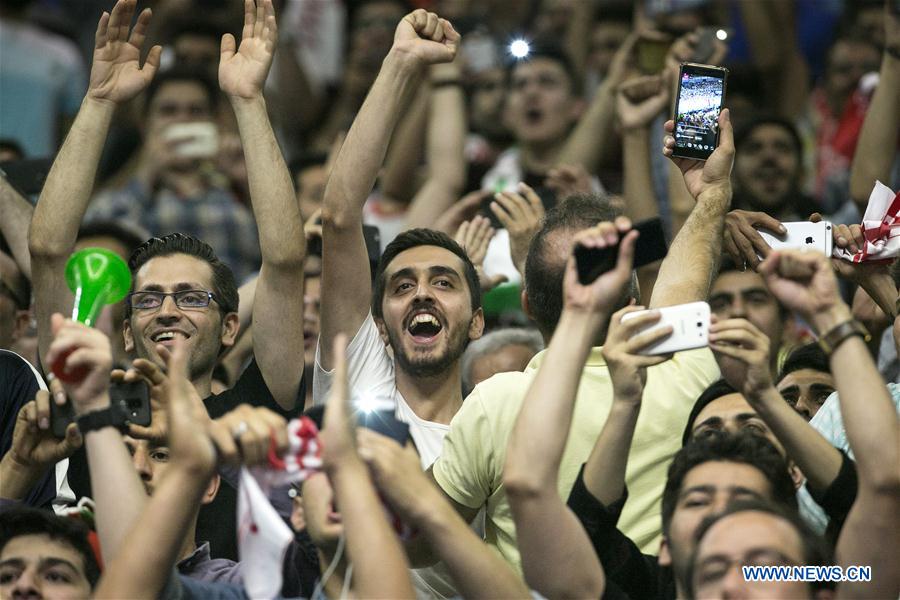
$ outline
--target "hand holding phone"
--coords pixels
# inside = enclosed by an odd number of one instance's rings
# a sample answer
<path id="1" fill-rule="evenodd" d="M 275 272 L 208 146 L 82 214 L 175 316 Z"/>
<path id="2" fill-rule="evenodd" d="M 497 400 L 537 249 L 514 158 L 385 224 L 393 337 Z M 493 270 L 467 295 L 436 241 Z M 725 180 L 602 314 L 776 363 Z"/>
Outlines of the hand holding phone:
<path id="1" fill-rule="evenodd" d="M 679 74 L 679 82 L 674 121 L 674 144 L 672 156 L 700 160 L 707 160 L 719 144 L 718 120 L 725 96 L 727 69 L 708 65 L 686 63 L 681 66 Z"/>
<path id="2" fill-rule="evenodd" d="M 642 348 L 638 353 L 646 356 L 668 354 L 681 351 L 705 347 L 709 344 L 710 308 L 706 302 L 696 302 L 666 307 L 658 309 L 659 320 L 641 329 L 637 335 L 643 335 L 671 327 L 671 334 L 653 343 Z M 645 316 L 649 311 L 637 311 L 628 313 L 622 316 L 622 323 Z"/>
<path id="3" fill-rule="evenodd" d="M 816 250 L 831 258 L 833 245 L 832 223 L 827 221 L 814 222 L 802 221 L 800 222 L 786 222 L 782 223 L 786 233 L 777 234 L 758 228 L 759 234 L 773 250 L 793 249 L 808 250 Z M 762 255 L 758 255 L 761 260 Z"/>
<path id="4" fill-rule="evenodd" d="M 588 285 L 601 275 L 615 268 L 619 252 L 619 242 L 614 245 L 600 248 L 577 245 L 574 251 L 579 282 L 583 285 Z M 640 233 L 635 246 L 633 268 L 637 268 L 664 258 L 667 252 L 667 245 L 661 219 L 657 217 L 634 224 L 633 229 Z"/>

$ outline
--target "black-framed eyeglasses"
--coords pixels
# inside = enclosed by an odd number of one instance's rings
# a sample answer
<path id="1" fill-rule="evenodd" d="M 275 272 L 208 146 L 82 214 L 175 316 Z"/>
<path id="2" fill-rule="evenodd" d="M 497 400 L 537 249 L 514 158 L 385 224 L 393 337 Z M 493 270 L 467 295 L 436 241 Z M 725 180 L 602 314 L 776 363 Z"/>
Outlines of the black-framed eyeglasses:
<path id="1" fill-rule="evenodd" d="M 184 310 L 206 309 L 212 301 L 216 300 L 214 294 L 206 290 L 181 290 L 175 292 L 143 291 L 130 293 L 127 298 L 130 306 L 133 310 L 155 310 L 161 308 L 166 296 L 172 296 L 177 307 Z"/>

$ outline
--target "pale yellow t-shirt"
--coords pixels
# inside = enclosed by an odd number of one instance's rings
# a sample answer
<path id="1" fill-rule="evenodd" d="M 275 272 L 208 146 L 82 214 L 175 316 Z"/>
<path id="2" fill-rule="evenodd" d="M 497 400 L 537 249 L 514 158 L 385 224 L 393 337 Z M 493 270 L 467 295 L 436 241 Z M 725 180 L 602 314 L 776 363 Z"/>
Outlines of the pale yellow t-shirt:
<path id="1" fill-rule="evenodd" d="M 476 386 L 452 421 L 440 455 L 433 466 L 434 477 L 441 488 L 455 501 L 472 509 L 486 506 L 486 541 L 497 548 L 506 561 L 521 572 L 520 558 L 516 543 L 514 522 L 502 483 L 502 475 L 508 439 L 526 392 L 545 356 L 546 350 L 535 356 L 523 372 L 498 374 Z M 648 369 L 647 382 L 626 469 L 629 498 L 617 524 L 646 554 L 658 553 L 661 528 L 660 503 L 668 466 L 674 454 L 680 449 L 682 433 L 693 404 L 703 390 L 721 375 L 710 350 L 706 348 L 676 354 L 672 360 Z M 613 392 L 608 370 L 599 348 L 594 348 L 586 362 L 578 392 L 570 431 L 560 467 L 558 492 L 566 500 L 582 464 L 587 460 L 610 410 Z"/>

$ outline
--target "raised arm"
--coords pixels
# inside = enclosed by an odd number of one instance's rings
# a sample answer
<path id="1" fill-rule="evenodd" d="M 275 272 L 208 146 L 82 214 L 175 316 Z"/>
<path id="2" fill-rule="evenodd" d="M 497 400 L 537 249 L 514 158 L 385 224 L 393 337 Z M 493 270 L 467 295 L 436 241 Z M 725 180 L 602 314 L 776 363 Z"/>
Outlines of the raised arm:
<path id="1" fill-rule="evenodd" d="M 832 346 L 829 356 L 831 371 L 836 381 L 844 427 L 857 464 L 859 487 L 857 497 L 843 528 L 836 547 L 837 560 L 843 565 L 871 565 L 873 581 L 865 583 L 846 582 L 839 586 L 839 597 L 895 597 L 900 589 L 900 575 L 896 568 L 896 557 L 900 548 L 900 516 L 896 510 L 900 499 L 900 421 L 890 395 L 869 354 L 861 335 L 854 334 L 833 336 L 839 326 L 852 321 L 850 310 L 840 297 L 836 279 L 826 258 L 818 254 L 785 251 L 772 253 L 759 268 L 774 296 L 788 308 L 797 312 Z"/>
<path id="2" fill-rule="evenodd" d="M 303 225 L 290 176 L 269 121 L 262 89 L 271 64 L 277 36 L 277 28 L 271 0 L 244 0 L 245 17 L 240 47 L 231 34 L 223 35 L 219 68 L 219 85 L 227 95 L 236 117 L 246 160 L 251 199 L 259 234 L 262 263 L 256 287 L 252 317 L 254 355 L 266 383 L 276 401 L 284 409 L 294 409 L 303 371 L 303 265 L 306 249 Z"/>
<path id="3" fill-rule="evenodd" d="M 411 446 L 403 448 L 393 440 L 363 428 L 359 433 L 360 454 L 369 466 L 379 489 L 402 518 L 418 529 L 436 555 L 447 567 L 462 597 L 469 599 L 512 598 L 526 598 L 530 593 L 521 580 L 497 553 L 493 552 L 472 530 L 445 498 L 443 494 L 421 469 L 419 458 Z"/>
<path id="4" fill-rule="evenodd" d="M 795 462 L 807 479 L 810 490 L 825 491 L 838 476 L 842 462 L 841 454 L 804 419 L 781 395 L 773 384 L 769 365 L 770 346 L 768 337 L 747 320 L 740 318 L 720 320 L 715 319 L 710 328 L 710 346 L 716 354 L 724 377 L 736 390 L 740 390 L 785 449 L 786 454 Z"/>
<path id="5" fill-rule="evenodd" d="M 629 232 L 631 225 L 627 218 L 621 217 L 614 223 L 604 223 L 576 235 L 576 244 L 600 248 L 610 245 L 622 237 L 616 268 L 599 277 L 587 287 L 579 284 L 573 255 L 569 257 L 563 283 L 564 305 L 560 322 L 550 343 L 545 360 L 526 395 L 509 439 L 503 478 L 503 482 L 515 521 L 525 577 L 530 586 L 547 597 L 600 597 L 604 587 L 603 570 L 587 536 L 581 525 L 559 496 L 557 489 L 559 467 L 566 444 L 582 369 L 596 338 L 607 325 L 610 314 L 630 281 L 636 232 Z"/>
<path id="6" fill-rule="evenodd" d="M 897 131 L 900 130 L 900 17 L 890 9 L 890 2 L 886 1 L 884 9 L 885 43 L 879 75 L 879 82 L 867 110 L 853 158 L 850 176 L 850 195 L 862 213 L 865 209 L 870 194 L 876 180 L 889 181 L 892 167 L 896 154 Z"/>
<path id="7" fill-rule="evenodd" d="M 122 547 L 132 523 L 136 520 L 146 501 L 146 494 L 118 429 L 108 426 L 84 433 L 84 442 L 90 471 L 92 492 L 98 514 L 97 529 L 105 561 L 114 558 Z M 109 339 L 101 332 L 55 314 L 52 318 L 52 342 L 46 356 L 47 364 L 53 364 L 57 358 L 71 352 L 65 360 L 66 370 L 83 367 L 89 371 L 81 382 L 64 384 L 66 393 L 77 416 L 110 408 L 109 387 L 112 358 Z"/>
<path id="8" fill-rule="evenodd" d="M 371 292 L 369 265 L 362 229 L 362 208 L 372 188 L 393 131 L 411 100 L 427 65 L 450 61 L 454 58 L 460 38 L 449 22 L 420 9 L 404 17 L 396 29 L 393 46 L 384 61 L 381 69 L 341 148 L 326 186 L 322 215 L 323 234 L 322 306 L 320 344 L 329 349 L 338 331 L 357 331 L 369 311 Z M 323 368 L 329 369 L 327 353 L 323 353 Z"/>
<path id="9" fill-rule="evenodd" d="M 28 248 L 28 232 L 34 211 L 34 207 L 0 174 L 0 233 L 10 247 L 12 256 L 23 275 L 30 281 L 31 277 L 31 260 Z"/>
<path id="10" fill-rule="evenodd" d="M 674 122 L 670 120 L 665 125 L 667 133 L 664 144 L 664 153 L 679 167 L 688 191 L 696 201 L 696 205 L 670 245 L 667 257 L 663 260 L 650 303 L 651 309 L 706 299 L 721 253 L 725 216 L 730 206 L 732 191 L 730 177 L 734 156 L 734 142 L 729 110 L 725 108 L 719 115 L 718 124 L 720 131 L 719 145 L 706 161 L 671 157 L 675 142 L 671 135 L 674 130 Z"/>
<path id="11" fill-rule="evenodd" d="M 426 182 L 416 194 L 409 208 L 406 223 L 407 228 L 432 227 L 437 219 L 459 198 L 466 181 L 466 162 L 464 152 L 467 129 L 465 99 L 461 84 L 461 72 L 455 63 L 432 65 L 430 72 L 431 93 L 427 125 L 426 152 L 428 175 Z"/>
<path id="12" fill-rule="evenodd" d="M 142 509 L 130 522 L 120 524 L 123 534 L 129 541 L 115 555 L 109 556 L 103 548 L 107 565 L 95 595 L 99 598 L 158 598 L 171 577 L 184 541 L 184 533 L 196 515 L 203 494 L 214 472 L 217 460 L 236 466 L 263 462 L 271 451 L 280 454 L 287 450 L 288 442 L 284 418 L 266 409 L 243 405 L 212 422 L 187 377 L 187 354 L 184 345 L 179 343 L 173 350 L 168 362 L 168 376 L 160 384 L 163 399 L 166 437 L 170 452 L 169 463 L 165 476 L 155 488 L 152 498 L 144 502 Z M 231 433 L 236 423 L 243 423 L 245 431 L 238 439 Z M 110 519 L 110 515 L 98 510 L 98 523 Z M 132 467 L 130 478 L 137 480 L 137 474 Z M 122 509 L 116 506 L 111 512 Z"/>
<path id="13" fill-rule="evenodd" d="M 29 234 L 29 249 L 32 260 L 32 275 L 38 330 L 40 356 L 44 356 L 51 342 L 50 317 L 54 312 L 71 313 L 72 299 L 63 275 L 65 263 L 74 246 L 80 224 L 91 196 L 97 167 L 112 117 L 117 105 L 132 99 L 149 84 L 159 64 L 161 47 L 153 46 L 141 68 L 140 55 L 151 14 L 150 9 L 144 9 L 129 36 L 129 27 L 135 10 L 136 0 L 118 0 L 111 13 L 104 12 L 98 24 L 88 91 L 77 116 L 53 164 L 35 209 Z"/>
<path id="14" fill-rule="evenodd" d="M 323 465 L 335 491 L 335 504 L 340 507 L 347 543 L 347 551 L 354 568 L 354 590 L 359 598 L 415 598 L 408 571 L 409 566 L 399 541 L 385 516 L 366 467 L 357 452 L 354 417 L 350 406 L 345 348 L 348 342 L 346 336 L 339 334 L 334 342 L 332 361 L 335 367 L 335 379 L 327 405 L 321 437 L 323 448 Z"/>

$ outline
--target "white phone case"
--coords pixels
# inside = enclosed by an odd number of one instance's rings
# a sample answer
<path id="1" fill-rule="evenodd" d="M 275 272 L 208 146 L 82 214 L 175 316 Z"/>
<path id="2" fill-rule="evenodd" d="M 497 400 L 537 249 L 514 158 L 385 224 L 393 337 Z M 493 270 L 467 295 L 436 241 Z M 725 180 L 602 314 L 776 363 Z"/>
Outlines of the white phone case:
<path id="1" fill-rule="evenodd" d="M 639 354 L 646 355 L 657 355 L 705 347 L 708 345 L 708 337 L 710 322 L 710 308 L 707 303 L 702 301 L 657 309 L 661 314 L 660 320 L 638 333 L 642 333 L 658 329 L 667 325 L 671 325 L 673 329 L 672 334 L 656 343 L 643 349 Z M 648 311 L 638 311 L 625 314 L 622 318 L 623 323 Z"/>
<path id="2" fill-rule="evenodd" d="M 786 230 L 786 234 L 780 235 L 764 230 L 758 230 L 760 234 L 772 249 L 793 249 L 816 250 L 830 257 L 832 253 L 833 240 L 832 223 L 827 221 L 817 223 L 807 222 L 788 222 L 782 223 Z"/>

